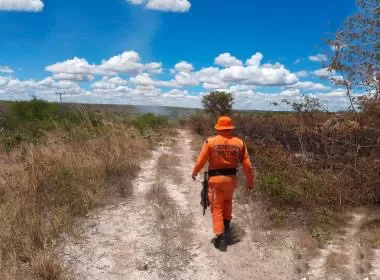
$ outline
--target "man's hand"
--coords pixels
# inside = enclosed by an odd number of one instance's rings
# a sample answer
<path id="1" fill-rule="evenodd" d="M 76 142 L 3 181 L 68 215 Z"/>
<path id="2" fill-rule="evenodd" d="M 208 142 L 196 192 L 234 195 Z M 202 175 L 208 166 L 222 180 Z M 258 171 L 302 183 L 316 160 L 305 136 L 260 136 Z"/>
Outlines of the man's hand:
<path id="1" fill-rule="evenodd" d="M 196 176 L 192 175 L 192 180 L 195 181 L 196 181 Z"/>

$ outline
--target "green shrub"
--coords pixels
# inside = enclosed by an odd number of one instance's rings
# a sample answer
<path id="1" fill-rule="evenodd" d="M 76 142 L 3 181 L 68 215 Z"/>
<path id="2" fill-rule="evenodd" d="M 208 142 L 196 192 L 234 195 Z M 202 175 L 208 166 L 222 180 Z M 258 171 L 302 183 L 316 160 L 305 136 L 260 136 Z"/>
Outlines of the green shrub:
<path id="1" fill-rule="evenodd" d="M 99 127 L 102 122 L 101 117 L 94 114 L 87 114 L 87 112 L 74 109 L 72 106 L 64 104 L 56 104 L 34 98 L 29 101 L 19 101 L 10 103 L 9 110 L 1 115 L 0 116 L 0 144 L 4 150 L 9 151 L 19 146 L 22 142 L 39 143 L 44 140 L 43 136 L 45 136 L 47 131 L 50 131 L 57 128 L 62 128 L 67 131 L 71 131 L 75 127 L 84 122 L 91 125 L 93 127 Z"/>
<path id="2" fill-rule="evenodd" d="M 301 195 L 299 191 L 286 184 L 286 180 L 278 178 L 277 176 L 271 175 L 265 175 L 260 178 L 260 184 L 263 189 L 270 196 L 274 198 L 279 202 L 288 204 L 289 203 L 295 203 L 300 200 L 300 195 Z"/>
<path id="3" fill-rule="evenodd" d="M 162 116 L 158 116 L 151 113 L 147 113 L 140 116 L 133 120 L 132 124 L 138 129 L 141 134 L 145 134 L 146 131 L 151 130 L 157 130 L 168 126 L 169 123 L 167 118 Z"/>
<path id="4" fill-rule="evenodd" d="M 59 111 L 58 105 L 34 98 L 30 101 L 18 101 L 12 104 L 10 108 L 11 116 L 18 121 L 41 121 L 45 120 L 56 119 L 58 115 Z"/>

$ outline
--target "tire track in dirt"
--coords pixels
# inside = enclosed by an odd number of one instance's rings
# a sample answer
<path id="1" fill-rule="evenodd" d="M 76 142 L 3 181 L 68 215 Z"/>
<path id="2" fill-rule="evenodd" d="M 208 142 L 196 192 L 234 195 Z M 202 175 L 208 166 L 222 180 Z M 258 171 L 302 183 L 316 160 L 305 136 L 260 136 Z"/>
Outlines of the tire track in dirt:
<path id="1" fill-rule="evenodd" d="M 153 231 L 155 224 L 153 217 L 153 208 L 146 204 L 145 195 L 155 181 L 155 171 L 157 167 L 157 161 L 163 152 L 162 147 L 152 153 L 152 157 L 142 163 L 142 169 L 138 177 L 134 182 L 134 195 L 124 203 L 107 209 L 100 209 L 91 215 L 90 218 L 83 228 L 84 238 L 77 241 L 73 240 L 69 240 L 63 248 L 64 254 L 63 259 L 66 265 L 71 268 L 72 272 L 67 278 L 78 279 L 108 279 L 112 280 L 127 279 L 159 279 L 156 271 L 147 269 L 151 264 L 146 262 L 148 253 L 160 246 L 159 241 L 156 239 Z"/>
<path id="2" fill-rule="evenodd" d="M 334 279 L 335 280 L 349 280 L 364 279 L 368 280 L 372 279 L 376 280 L 380 279 L 377 255 L 377 250 L 372 250 L 362 245 L 359 239 L 360 230 L 367 217 L 366 213 L 362 211 L 352 212 L 351 219 L 344 230 L 344 234 L 336 236 L 326 247 L 318 250 L 319 256 L 315 257 L 310 263 L 310 268 L 307 274 L 307 279 L 314 280 Z M 371 259 L 371 255 L 374 260 L 372 263 Z"/>

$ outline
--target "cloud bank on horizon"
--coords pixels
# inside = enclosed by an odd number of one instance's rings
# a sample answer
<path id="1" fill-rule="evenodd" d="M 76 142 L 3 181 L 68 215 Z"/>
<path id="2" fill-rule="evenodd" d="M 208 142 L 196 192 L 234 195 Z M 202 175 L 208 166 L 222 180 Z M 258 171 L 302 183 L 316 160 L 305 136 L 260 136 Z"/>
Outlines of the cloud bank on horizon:
<path id="1" fill-rule="evenodd" d="M 136 51 L 127 51 L 109 58 L 101 60 L 98 64 L 91 64 L 84 58 L 77 57 L 45 66 L 45 71 L 51 75 L 41 80 L 22 80 L 12 77 L 13 70 L 6 66 L 1 66 L 0 71 L 9 76 L 0 76 L 0 96 L 7 99 L 29 99 L 31 95 L 55 101 L 57 91 L 63 91 L 67 93 L 65 99 L 69 101 L 100 103 L 164 105 L 191 107 L 200 107 L 202 96 L 210 91 L 217 90 L 228 91 L 232 93 L 236 100 L 236 107 L 240 109 L 271 109 L 271 103 L 280 101 L 284 98 L 293 101 L 302 99 L 302 93 L 306 93 L 319 98 L 333 110 L 341 108 L 342 104 L 346 105 L 344 89 L 337 88 L 317 82 L 309 81 L 302 79 L 310 75 L 327 77 L 335 75 L 323 68 L 310 73 L 293 73 L 280 63 L 262 63 L 264 56 L 261 52 L 257 52 L 243 62 L 229 53 L 224 53 L 217 56 L 214 61 L 214 65 L 207 65 L 197 70 L 190 62 L 180 61 L 169 69 L 164 67 L 161 62 L 153 61 L 144 62 Z M 267 87 L 279 89 L 271 93 L 264 93 Z M 82 86 L 83 81 L 89 84 L 88 88 Z"/>

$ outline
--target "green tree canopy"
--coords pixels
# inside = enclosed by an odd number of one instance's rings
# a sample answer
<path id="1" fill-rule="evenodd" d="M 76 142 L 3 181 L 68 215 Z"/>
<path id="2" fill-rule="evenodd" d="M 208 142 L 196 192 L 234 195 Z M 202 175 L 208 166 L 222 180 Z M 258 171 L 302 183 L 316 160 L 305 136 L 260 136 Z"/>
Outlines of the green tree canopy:
<path id="1" fill-rule="evenodd" d="M 210 113 L 216 116 L 228 115 L 232 112 L 232 108 L 234 103 L 234 99 L 232 94 L 227 92 L 217 91 L 213 91 L 203 97 L 202 104 L 205 110 Z"/>

